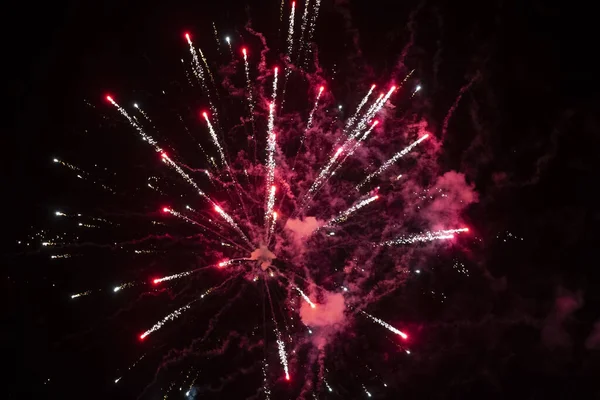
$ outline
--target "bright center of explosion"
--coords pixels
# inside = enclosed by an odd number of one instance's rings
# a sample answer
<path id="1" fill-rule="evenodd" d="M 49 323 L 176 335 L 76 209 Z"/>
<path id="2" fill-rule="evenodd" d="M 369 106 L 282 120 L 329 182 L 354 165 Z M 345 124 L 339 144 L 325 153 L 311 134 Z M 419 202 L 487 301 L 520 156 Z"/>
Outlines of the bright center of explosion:
<path id="1" fill-rule="evenodd" d="M 250 259 L 252 260 L 256 260 L 261 269 L 265 271 L 271 266 L 272 260 L 276 258 L 275 254 L 272 253 L 265 245 L 261 245 L 261 246 L 252 252 Z"/>

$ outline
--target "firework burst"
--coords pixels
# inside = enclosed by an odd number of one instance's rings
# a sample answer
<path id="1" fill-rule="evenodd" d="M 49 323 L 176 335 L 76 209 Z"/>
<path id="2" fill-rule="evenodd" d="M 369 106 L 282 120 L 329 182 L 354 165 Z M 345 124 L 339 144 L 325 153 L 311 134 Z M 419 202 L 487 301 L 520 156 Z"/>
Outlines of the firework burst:
<path id="1" fill-rule="evenodd" d="M 182 75 L 192 76 L 188 89 L 204 101 L 208 112 L 198 108 L 189 131 L 197 132 L 199 149 L 207 162 L 193 167 L 183 162 L 202 163 L 201 158 L 187 161 L 167 139 L 169 133 L 156 128 L 151 111 L 142 111 L 136 103 L 131 111 L 115 94 L 107 95 L 106 114 L 130 135 L 136 134 L 165 172 L 162 178 L 150 177 L 147 183 L 162 204 L 152 218 L 164 231 L 164 242 L 192 240 L 195 254 L 201 254 L 201 265 L 194 268 L 173 267 L 161 274 L 111 286 L 110 293 L 138 291 L 142 299 L 134 306 L 144 307 L 143 292 L 171 294 L 171 310 L 138 328 L 140 355 L 153 340 L 169 344 L 169 337 L 185 327 L 205 305 L 212 311 L 202 332 L 191 337 L 188 346 L 165 354 L 156 377 L 143 392 L 161 390 L 168 396 L 175 386 L 185 388 L 188 397 L 202 394 L 201 373 L 165 374 L 168 385 L 159 385 L 163 366 L 222 355 L 235 339 L 228 336 L 221 350 L 210 349 L 208 343 L 217 338 L 221 321 L 234 310 L 240 297 L 259 306 L 249 317 L 263 332 L 235 336 L 239 346 L 249 353 L 264 349 L 255 366 L 259 398 L 269 398 L 277 392 L 295 393 L 302 398 L 335 391 L 335 376 L 328 376 L 326 363 L 348 331 L 355 329 L 359 320 L 372 322 L 371 335 L 391 333 L 407 355 L 411 325 L 398 314 L 388 322 L 376 315 L 379 300 L 402 288 L 412 252 L 419 246 L 423 252 L 467 233 L 459 218 L 461 210 L 476 198 L 460 197 L 457 193 L 471 189 L 457 173 L 442 174 L 430 167 L 440 148 L 440 141 L 424 122 L 402 114 L 393 106 L 396 101 L 411 101 L 421 88 L 408 70 L 400 75 L 380 78 L 385 91 L 376 97 L 376 84 L 361 82 L 357 86 L 349 119 L 340 118 L 333 87 L 322 85 L 328 79 L 308 53 L 321 2 L 317 0 L 296 11 L 296 3 L 290 5 L 285 44 L 277 61 L 284 71 L 279 78 L 279 67 L 267 63 L 264 55 L 270 51 L 263 40 L 263 49 L 247 46 L 236 49 L 229 36 L 223 45 L 213 23 L 214 37 L 219 48 L 215 53 L 226 66 L 216 73 L 204 53 L 192 43 L 192 33 L 184 33 Z M 144 247 L 149 240 L 158 240 L 159 235 L 147 231 L 146 239 L 114 244 L 114 248 L 156 252 L 160 246 Z M 428 179 L 427 187 L 440 188 L 434 197 L 413 200 L 417 179 L 410 181 L 411 173 Z M 96 295 L 98 288 L 82 288 L 70 297 L 77 302 Z M 309 93 L 307 110 L 296 106 L 302 93 Z M 53 162 L 79 174 L 79 168 L 55 158 Z M 77 250 L 54 252 L 51 258 L 67 258 Z M 127 382 L 130 367 L 125 374 L 115 373 L 120 386 Z M 228 324 L 228 329 L 242 333 L 246 327 Z M 358 381 L 357 385 L 371 398 L 370 389 Z M 295 19 L 301 17 L 299 33 L 294 33 Z M 216 280 L 215 285 L 203 283 L 206 275 Z M 232 117 L 228 109 L 241 110 L 242 115 Z M 249 56 L 261 53 L 259 64 Z M 189 229 L 194 233 L 188 237 L 180 232 Z M 55 215 L 69 219 L 62 210 Z"/>

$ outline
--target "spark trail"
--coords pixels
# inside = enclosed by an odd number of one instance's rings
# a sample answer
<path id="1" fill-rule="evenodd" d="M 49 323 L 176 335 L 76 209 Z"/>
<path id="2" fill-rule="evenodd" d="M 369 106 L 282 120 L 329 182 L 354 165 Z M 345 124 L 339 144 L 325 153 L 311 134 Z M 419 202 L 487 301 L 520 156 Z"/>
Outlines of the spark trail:
<path id="1" fill-rule="evenodd" d="M 404 236 L 391 240 L 379 243 L 378 246 L 391 246 L 398 245 L 411 244 L 419 242 L 425 242 L 437 240 L 452 239 L 456 233 L 468 232 L 468 228 L 460 228 L 456 229 L 443 230 L 432 232 L 425 232 L 420 234 L 408 236 Z"/>
<path id="2" fill-rule="evenodd" d="M 370 174 L 358 185 L 357 184 L 356 190 L 358 190 L 367 183 L 374 177 L 381 174 L 383 172 L 396 162 L 399 159 L 411 151 L 415 147 L 420 143 L 428 138 L 430 136 L 426 134 L 396 154 L 382 165 L 379 169 L 374 172 Z"/>
<path id="3" fill-rule="evenodd" d="M 143 340 L 148 336 L 162 328 L 166 322 L 174 320 L 181 316 L 183 312 L 191 308 L 191 305 L 195 300 L 186 305 L 174 311 L 166 316 L 161 320 L 156 323 L 149 329 L 140 335 L 140 339 Z"/>
<path id="4" fill-rule="evenodd" d="M 384 321 L 369 314 L 364 311 L 360 311 L 362 313 L 385 328 L 398 335 L 403 339 L 407 339 L 408 335 L 405 333 L 401 331 Z"/>

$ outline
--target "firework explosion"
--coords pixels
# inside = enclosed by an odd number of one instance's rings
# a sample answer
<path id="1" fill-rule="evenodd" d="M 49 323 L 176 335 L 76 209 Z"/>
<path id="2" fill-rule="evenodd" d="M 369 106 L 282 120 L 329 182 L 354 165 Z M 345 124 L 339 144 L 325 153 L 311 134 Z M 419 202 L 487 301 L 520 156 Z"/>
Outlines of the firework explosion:
<path id="1" fill-rule="evenodd" d="M 389 321 L 374 312 L 378 303 L 420 273 L 412 261 L 469 233 L 461 222 L 460 213 L 478 198 L 461 173 L 440 171 L 436 162 L 443 138 L 426 122 L 397 109 L 395 103 L 411 101 L 422 86 L 409 70 L 358 85 L 354 103 L 346 117 L 328 87 L 328 82 L 309 50 L 321 2 L 306 2 L 302 10 L 290 5 L 281 55 L 277 56 L 260 34 L 247 27 L 248 39 L 259 39 L 259 46 L 243 45 L 231 35 L 221 39 L 214 23 L 212 27 L 224 65 L 216 72 L 190 33 L 184 33 L 182 42 L 189 50 L 182 63 L 189 90 L 207 103 L 194 112 L 196 120 L 183 129 L 203 137 L 195 144 L 201 159 L 189 160 L 168 140 L 168 133 L 156 127 L 151 112 L 117 94 L 106 94 L 105 112 L 123 134 L 135 135 L 165 171 L 163 177 L 149 176 L 147 186 L 163 205 L 152 216 L 152 227 L 160 226 L 162 235 L 149 229 L 144 238 L 114 243 L 112 249 L 131 249 L 138 254 L 157 254 L 165 242 L 192 242 L 195 254 L 201 253 L 202 262 L 196 268 L 182 269 L 175 266 L 160 276 L 149 276 L 107 288 L 113 293 L 139 290 L 139 298 L 132 307 L 145 307 L 144 295 L 169 293 L 171 311 L 137 326 L 141 358 L 115 372 L 114 383 L 123 386 L 132 370 L 143 359 L 151 343 L 166 343 L 192 322 L 202 306 L 214 310 L 201 334 L 196 331 L 185 346 L 165 351 L 154 379 L 144 389 L 143 394 L 159 391 L 166 397 L 180 390 L 190 397 L 203 395 L 202 373 L 194 368 L 194 360 L 220 356 L 236 345 L 247 353 L 262 354 L 257 364 L 246 368 L 261 371 L 255 399 L 276 397 L 276 392 L 307 399 L 336 391 L 335 378 L 326 365 L 339 350 L 340 342 L 350 340 L 357 327 L 370 323 L 368 333 L 393 340 L 403 354 L 411 355 L 411 325 L 396 314 Z M 250 333 L 233 321 L 223 322 L 227 313 L 234 313 L 240 297 L 257 304 Z M 116 196 L 118 191 L 92 179 L 93 174 L 57 158 L 52 162 Z M 64 240 L 50 257 L 54 259 L 77 257 L 77 248 Z M 115 222 L 90 216 L 77 226 L 94 230 Z M 83 301 L 102 289 L 82 287 L 71 295 L 72 301 Z M 209 348 L 224 323 L 227 327 L 219 348 Z M 372 389 L 357 381 L 358 389 L 371 398 Z M 56 210 L 56 218 L 75 219 L 74 215 Z M 181 366 L 179 374 L 171 374 L 173 364 Z M 180 233 L 189 228 L 193 233 L 186 237 Z M 54 247 L 56 240 L 43 242 Z"/>

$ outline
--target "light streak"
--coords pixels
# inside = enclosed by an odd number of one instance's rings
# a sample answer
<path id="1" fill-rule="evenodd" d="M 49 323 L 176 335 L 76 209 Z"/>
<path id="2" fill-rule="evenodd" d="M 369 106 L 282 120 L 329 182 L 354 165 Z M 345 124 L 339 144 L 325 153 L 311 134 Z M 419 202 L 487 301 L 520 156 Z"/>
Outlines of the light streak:
<path id="1" fill-rule="evenodd" d="M 362 313 L 371 319 L 387 329 L 396 334 L 402 337 L 402 339 L 407 339 L 408 335 L 405 333 L 399 330 L 386 322 L 367 313 L 363 311 L 361 311 Z"/>
<path id="2" fill-rule="evenodd" d="M 156 152 L 162 152 L 162 150 L 157 143 L 150 135 L 146 134 L 142 127 L 135 121 L 133 119 L 110 95 L 107 95 L 106 98 L 111 104 L 117 108 L 117 109 L 129 122 L 137 131 L 144 141 L 148 143 L 153 146 Z"/>
<path id="3" fill-rule="evenodd" d="M 392 165 L 399 159 L 411 151 L 415 147 L 420 143 L 428 138 L 430 134 L 426 134 L 402 150 L 397 153 L 384 163 L 379 169 L 372 173 L 367 176 L 360 184 L 356 186 L 356 190 L 358 190 L 367 183 L 374 177 L 380 174 Z"/>
<path id="4" fill-rule="evenodd" d="M 352 116 L 353 117 L 349 118 L 345 126 L 345 131 L 346 131 L 353 125 L 361 110 L 367 102 L 370 96 L 374 90 L 376 86 L 377 85 L 373 84 L 368 92 L 363 98 L 357 107 L 356 111 L 355 112 Z"/>
<path id="5" fill-rule="evenodd" d="M 149 329 L 140 335 L 140 340 L 144 340 L 146 337 L 162 328 L 165 324 L 167 322 L 175 320 L 183 314 L 183 312 L 191 308 L 191 305 L 195 300 L 186 305 L 174 311 L 166 316 L 161 320 L 157 322 Z"/>
<path id="6" fill-rule="evenodd" d="M 303 298 L 313 309 L 317 307 L 316 306 L 310 299 L 299 287 L 295 286 L 294 287 L 300 294 Z"/>
<path id="7" fill-rule="evenodd" d="M 382 242 L 377 245 L 381 246 L 391 246 L 398 245 L 413 244 L 419 242 L 426 242 L 430 241 L 439 240 L 452 239 L 456 233 L 468 232 L 469 228 L 460 228 L 456 229 L 442 230 L 431 232 L 426 232 L 414 235 L 406 236 L 402 236 L 388 241 Z"/>
<path id="8" fill-rule="evenodd" d="M 227 167 L 229 169 L 223 150 L 218 140 L 218 138 L 214 129 L 210 121 L 207 113 L 203 111 L 202 115 L 206 121 L 208 126 L 211 137 L 213 142 L 217 148 L 220 156 L 221 158 L 222 165 Z"/>
<path id="9" fill-rule="evenodd" d="M 336 217 L 327 222 L 324 226 L 318 229 L 324 228 L 328 228 L 343 222 L 347 220 L 349 216 L 357 211 L 363 207 L 378 199 L 380 196 L 376 195 L 360 201 L 341 213 Z"/>

